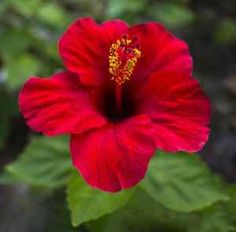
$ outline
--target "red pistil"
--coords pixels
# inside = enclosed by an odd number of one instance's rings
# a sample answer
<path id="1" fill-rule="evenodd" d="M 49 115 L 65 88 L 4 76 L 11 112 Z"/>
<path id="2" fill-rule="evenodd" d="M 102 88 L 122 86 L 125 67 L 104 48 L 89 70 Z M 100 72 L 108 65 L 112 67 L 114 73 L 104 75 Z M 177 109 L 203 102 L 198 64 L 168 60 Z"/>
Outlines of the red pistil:
<path id="1" fill-rule="evenodd" d="M 109 71 L 112 76 L 110 80 L 114 80 L 116 85 L 116 91 L 115 95 L 116 99 L 116 103 L 118 112 L 121 112 L 122 108 L 122 84 L 129 80 L 132 74 L 138 60 L 141 56 L 140 45 L 138 41 L 139 40 L 137 36 L 133 36 L 131 40 L 128 35 L 124 35 L 114 43 L 111 46 L 109 50 Z"/>

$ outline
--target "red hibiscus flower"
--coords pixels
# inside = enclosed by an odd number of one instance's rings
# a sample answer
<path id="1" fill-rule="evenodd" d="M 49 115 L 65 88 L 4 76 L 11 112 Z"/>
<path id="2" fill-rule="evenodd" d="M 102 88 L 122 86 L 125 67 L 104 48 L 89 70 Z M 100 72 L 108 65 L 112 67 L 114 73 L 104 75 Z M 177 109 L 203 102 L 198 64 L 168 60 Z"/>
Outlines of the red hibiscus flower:
<path id="1" fill-rule="evenodd" d="M 92 18 L 81 18 L 74 22 L 59 40 L 59 52 L 67 70 L 54 75 L 48 79 L 33 77 L 28 80 L 21 91 L 19 97 L 19 107 L 29 126 L 34 130 L 49 136 L 64 134 L 71 134 L 71 151 L 73 163 L 87 182 L 92 186 L 107 191 L 115 192 L 132 186 L 139 182 L 145 175 L 149 161 L 154 154 L 156 149 L 172 152 L 180 151 L 195 152 L 201 149 L 208 139 L 210 111 L 208 99 L 204 95 L 197 80 L 192 77 L 192 61 L 187 44 L 169 33 L 161 24 L 151 22 L 130 27 L 124 22 L 120 20 L 111 20 L 98 25 Z"/>

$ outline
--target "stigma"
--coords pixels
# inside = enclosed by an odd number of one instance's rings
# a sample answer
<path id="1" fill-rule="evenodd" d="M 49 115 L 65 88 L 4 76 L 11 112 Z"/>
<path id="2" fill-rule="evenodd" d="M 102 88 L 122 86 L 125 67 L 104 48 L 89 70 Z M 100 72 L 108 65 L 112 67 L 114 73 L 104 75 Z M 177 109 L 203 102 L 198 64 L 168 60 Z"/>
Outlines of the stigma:
<path id="1" fill-rule="evenodd" d="M 139 45 L 138 36 L 133 36 L 131 40 L 128 35 L 123 35 L 122 37 L 112 44 L 109 50 L 109 72 L 111 75 L 111 80 L 115 81 L 118 85 L 122 85 L 123 84 L 130 79 L 135 67 L 138 60 L 141 56 L 140 43 Z"/>

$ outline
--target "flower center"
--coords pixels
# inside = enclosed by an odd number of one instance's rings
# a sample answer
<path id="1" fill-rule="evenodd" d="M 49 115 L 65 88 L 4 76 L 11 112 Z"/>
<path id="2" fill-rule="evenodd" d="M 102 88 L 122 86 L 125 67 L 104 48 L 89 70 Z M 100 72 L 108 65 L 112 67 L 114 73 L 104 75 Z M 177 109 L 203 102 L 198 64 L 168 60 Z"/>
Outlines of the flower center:
<path id="1" fill-rule="evenodd" d="M 124 35 L 119 39 L 110 45 L 108 60 L 109 62 L 109 73 L 111 74 L 111 78 L 115 83 L 115 94 L 116 112 L 117 116 L 119 116 L 123 115 L 124 111 L 124 105 L 125 105 L 122 87 L 122 84 L 129 80 L 132 74 L 138 60 L 141 56 L 141 54 L 139 40 L 138 36 L 133 36 L 132 39 L 127 35 Z"/>
<path id="2" fill-rule="evenodd" d="M 130 79 L 136 64 L 138 60 L 141 56 L 140 45 L 137 36 L 133 36 L 131 40 L 128 35 L 123 35 L 122 37 L 112 44 L 109 50 L 109 73 L 112 75 L 111 80 L 114 80 L 118 85 L 122 85 L 123 84 Z"/>

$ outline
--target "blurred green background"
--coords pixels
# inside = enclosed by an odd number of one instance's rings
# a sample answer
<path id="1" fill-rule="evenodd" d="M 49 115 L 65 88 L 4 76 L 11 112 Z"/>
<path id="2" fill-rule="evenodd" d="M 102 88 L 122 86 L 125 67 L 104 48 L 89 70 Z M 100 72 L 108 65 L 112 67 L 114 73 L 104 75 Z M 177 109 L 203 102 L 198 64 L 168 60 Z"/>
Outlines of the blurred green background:
<path id="1" fill-rule="evenodd" d="M 68 232 L 72 231 L 113 232 L 139 231 L 172 232 L 219 232 L 236 231 L 236 187 L 232 183 L 236 183 L 236 4 L 235 0 L 218 1 L 214 0 L 67 0 L 0 0 L 0 169 L 2 173 L 0 189 L 0 232 Z M 153 20 L 161 22 L 170 30 L 188 43 L 194 60 L 194 72 L 211 101 L 212 109 L 211 135 L 208 143 L 200 155 L 202 159 L 216 176 L 222 177 L 220 188 L 227 189 L 227 194 L 233 197 L 225 203 L 211 204 L 218 199 L 228 198 L 211 193 L 215 191 L 205 183 L 206 188 L 198 190 L 200 195 L 193 199 L 186 198 L 183 204 L 176 197 L 176 202 L 171 202 L 169 198 L 173 197 L 169 191 L 163 192 L 162 205 L 156 202 L 140 189 L 130 199 L 127 206 L 114 211 L 110 216 L 104 216 L 111 210 L 103 196 L 93 203 L 101 208 L 96 209 L 84 203 L 84 213 L 74 220 L 74 225 L 82 225 L 72 228 L 70 220 L 70 214 L 65 201 L 65 184 L 68 178 L 70 166 L 70 160 L 65 155 L 69 156 L 67 148 L 67 143 L 64 138 L 45 140 L 28 129 L 18 111 L 17 102 L 18 91 L 29 75 L 48 76 L 63 68 L 62 64 L 57 53 L 57 40 L 71 22 L 78 17 L 91 16 L 100 22 L 112 18 L 122 18 L 130 24 Z M 181 154 L 179 161 L 172 160 L 175 165 L 180 164 L 179 170 L 191 174 L 193 163 L 189 164 L 189 168 L 182 167 Z M 88 215 L 87 210 L 105 212 L 101 219 L 95 220 L 99 216 Z M 207 191 L 201 207 L 197 200 L 208 186 Z M 165 158 L 160 156 L 165 176 Z M 77 179 L 74 183 L 72 177 L 71 186 L 80 185 Z M 69 199 L 69 207 L 74 208 L 73 200 Z M 58 169 L 58 173 L 49 173 L 52 168 Z M 93 192 L 94 197 L 100 196 L 98 192 Z M 189 196 L 195 192 L 189 188 Z M 174 211 L 180 207 L 183 212 Z M 149 191 L 151 186 L 143 186 Z M 83 197 L 76 196 L 80 202 Z M 185 182 L 185 191 L 189 187 Z M 45 163 L 45 170 L 40 170 Z M 73 191 L 69 186 L 68 192 Z M 195 213 L 195 204 L 197 209 Z"/>

